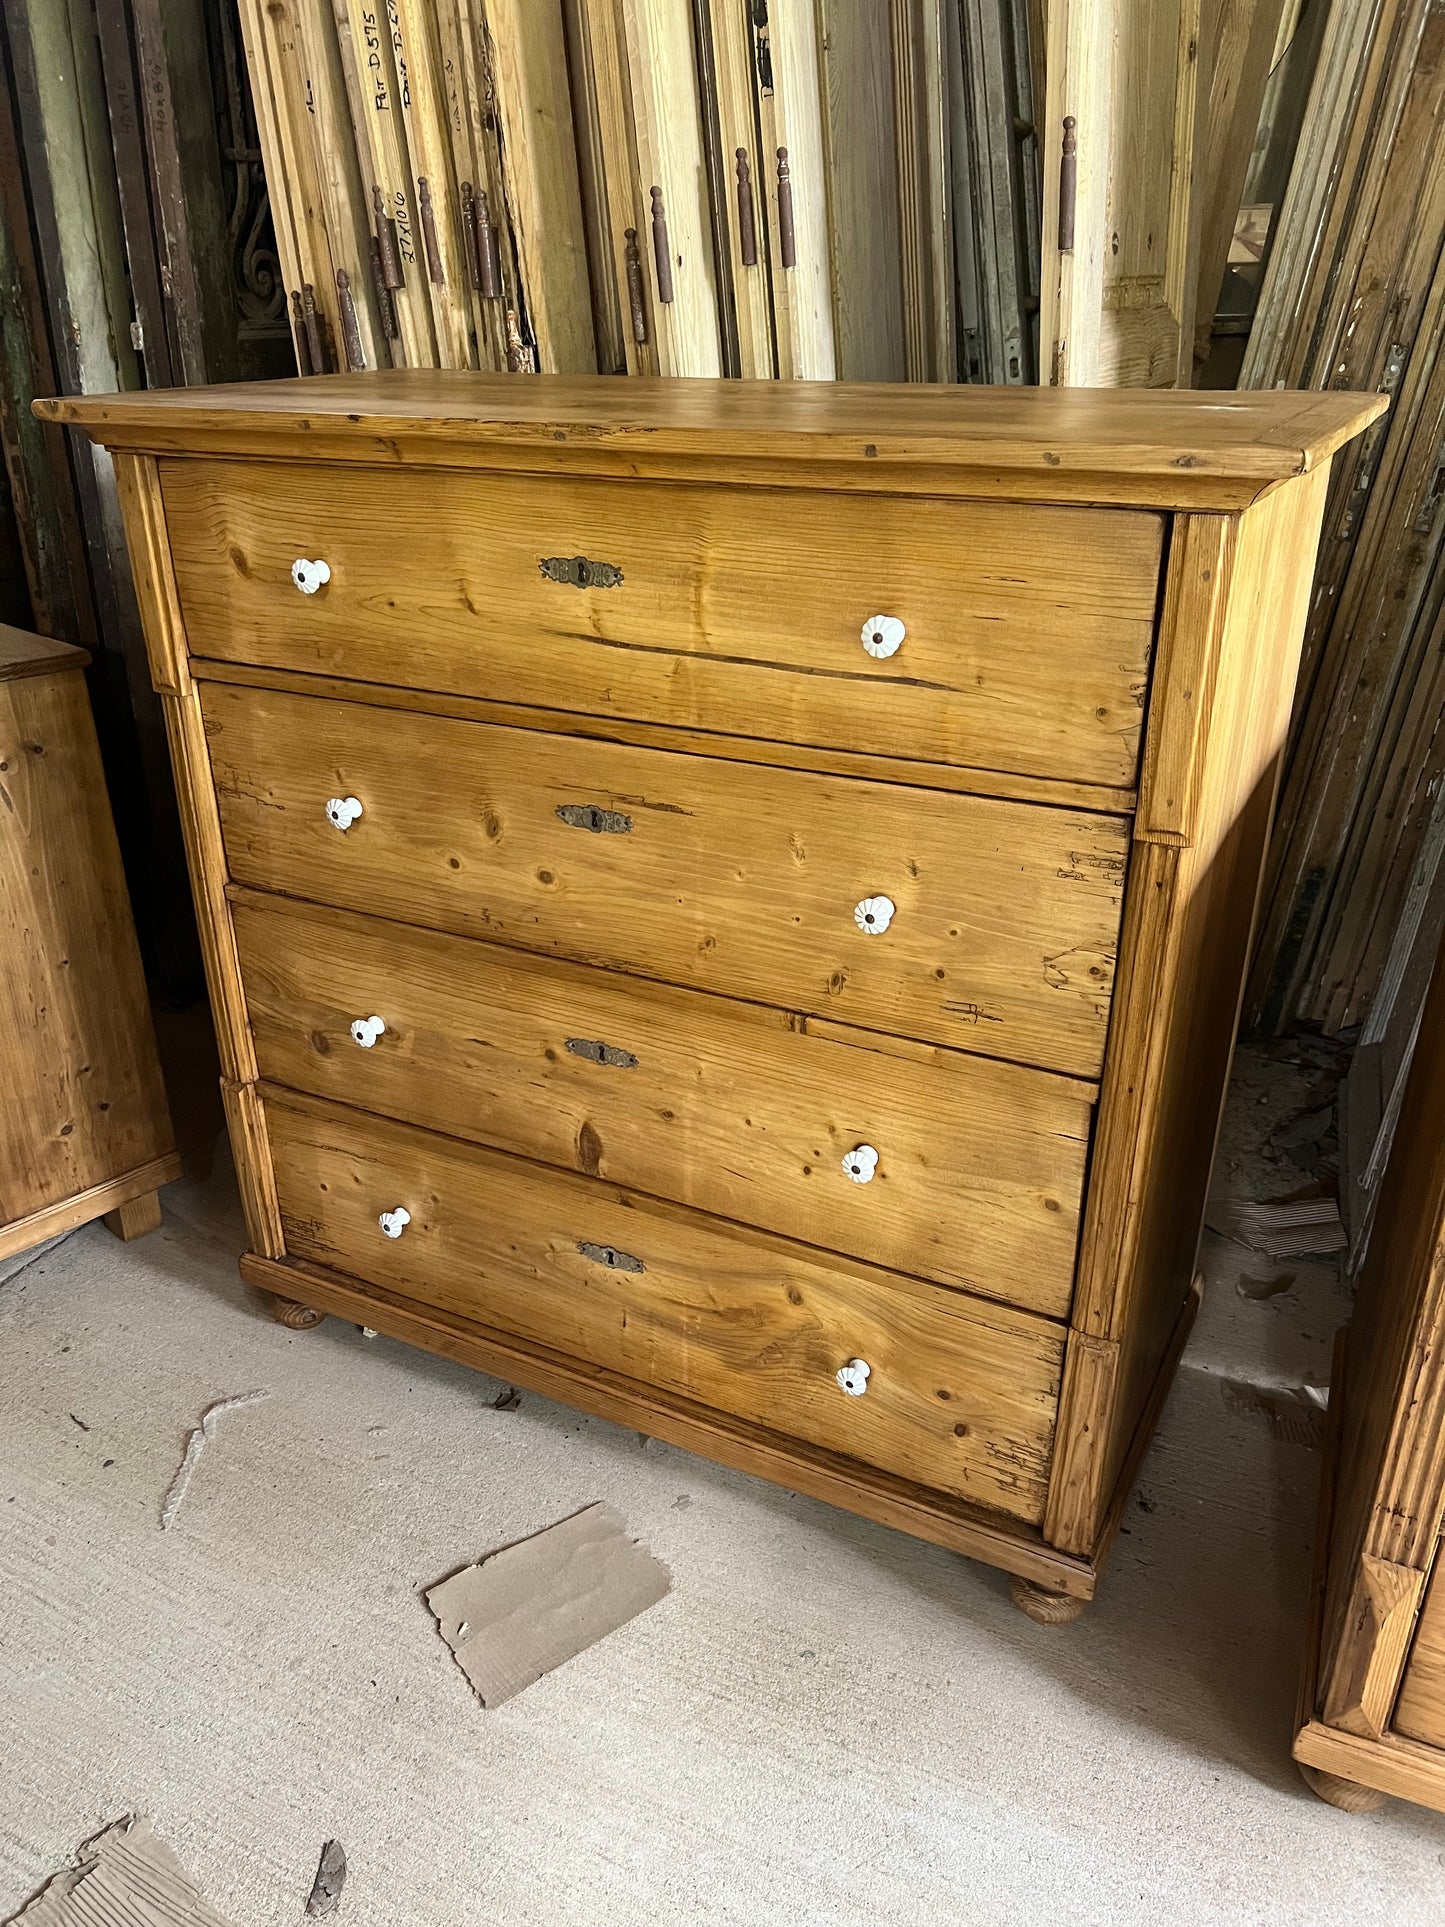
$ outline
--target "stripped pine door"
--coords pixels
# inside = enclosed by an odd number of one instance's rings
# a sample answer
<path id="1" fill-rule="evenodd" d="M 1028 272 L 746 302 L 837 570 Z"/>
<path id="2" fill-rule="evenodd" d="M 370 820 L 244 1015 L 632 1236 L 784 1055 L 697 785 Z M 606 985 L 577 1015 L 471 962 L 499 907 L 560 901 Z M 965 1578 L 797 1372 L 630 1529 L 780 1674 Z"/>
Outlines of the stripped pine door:
<path id="1" fill-rule="evenodd" d="M 648 200 L 647 223 L 637 236 L 643 278 L 649 286 L 657 341 L 658 372 L 666 375 L 717 376 L 723 373 L 705 159 L 696 90 L 677 87 L 677 75 L 694 73 L 694 44 L 690 0 L 622 0 L 630 94 L 640 181 Z"/>
<path id="2" fill-rule="evenodd" d="M 867 381 L 905 379 L 902 254 L 897 176 L 891 25 L 885 6 L 859 7 L 854 0 L 817 0 L 822 36 L 820 61 L 837 370 L 840 379 Z"/>
<path id="3" fill-rule="evenodd" d="M 1054 0 L 1048 14 L 1041 345 L 1042 371 L 1054 385 L 1187 386 L 1191 378 L 1198 277 L 1199 195 L 1195 192 L 1196 160 L 1207 122 L 1207 99 L 1200 96 L 1201 0 Z"/>

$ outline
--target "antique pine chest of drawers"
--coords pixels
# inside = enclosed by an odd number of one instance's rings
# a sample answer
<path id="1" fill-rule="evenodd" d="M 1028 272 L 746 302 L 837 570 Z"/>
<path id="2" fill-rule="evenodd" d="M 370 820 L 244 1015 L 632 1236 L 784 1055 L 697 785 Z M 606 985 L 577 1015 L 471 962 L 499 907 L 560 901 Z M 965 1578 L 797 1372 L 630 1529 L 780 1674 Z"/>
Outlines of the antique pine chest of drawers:
<path id="1" fill-rule="evenodd" d="M 294 1326 L 333 1311 L 1000 1565 L 1035 1616 L 1068 1618 L 1089 1595 L 1190 1321 L 1194 1261 L 1332 453 L 1379 412 L 1374 400 L 1340 395 L 1192 395 L 492 377 L 416 372 L 41 403 L 113 449 L 154 676 L 170 730 L 250 1233 L 243 1273 Z"/>

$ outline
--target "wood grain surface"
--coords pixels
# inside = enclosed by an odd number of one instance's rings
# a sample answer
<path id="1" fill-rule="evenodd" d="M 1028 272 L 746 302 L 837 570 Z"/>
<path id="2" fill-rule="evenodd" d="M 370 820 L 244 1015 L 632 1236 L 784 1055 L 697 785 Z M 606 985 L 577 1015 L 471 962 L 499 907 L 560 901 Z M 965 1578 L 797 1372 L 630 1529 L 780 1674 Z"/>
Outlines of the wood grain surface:
<path id="1" fill-rule="evenodd" d="M 419 1302 L 451 1309 L 589 1361 L 1024 1519 L 1041 1516 L 1063 1336 L 1045 1321 L 724 1225 L 637 1197 L 599 1180 L 571 1177 L 406 1126 L 270 1092 L 266 1105 L 288 1254 L 338 1269 Z M 856 1357 L 872 1367 L 864 1396 L 850 1397 L 834 1375 Z M 400 1238 L 383 1235 L 378 1216 L 401 1205 L 412 1215 Z M 583 1245 L 613 1254 L 611 1264 L 585 1254 Z"/>
<path id="2" fill-rule="evenodd" d="M 1134 782 L 1157 599 L 1163 521 L 1155 515 L 928 501 L 525 477 L 505 479 L 422 473 L 383 481 L 373 470 L 181 461 L 162 465 L 175 572 L 193 648 L 219 658 L 737 733 L 1112 785 Z M 544 575 L 544 560 L 582 556 L 622 574 L 608 586 L 582 588 Z M 878 613 L 902 619 L 907 635 L 891 658 L 869 656 L 861 632 Z M 326 559 L 332 578 L 316 595 L 300 595 L 289 576 L 296 557 Z"/>
<path id="3" fill-rule="evenodd" d="M 444 462 L 453 448 L 476 460 L 487 446 L 519 452 L 549 448 L 579 466 L 590 449 L 645 462 L 674 457 L 877 469 L 899 464 L 936 470 L 934 487 L 960 486 L 1011 495 L 1029 477 L 1060 501 L 1130 498 L 1144 506 L 1244 506 L 1269 484 L 1311 471 L 1385 410 L 1385 397 L 1335 393 L 1150 391 L 1115 388 L 1005 388 L 648 378 L 550 377 L 537 382 L 428 369 L 95 396 L 36 401 L 37 416 L 85 428 L 109 447 L 246 449 L 259 453 L 343 453 L 360 460 Z M 1103 477 L 1116 485 L 1101 496 Z"/>
<path id="4" fill-rule="evenodd" d="M 6 658 L 20 673 L 0 673 L 0 1227 L 11 1226 L 84 1194 L 94 1193 L 92 1217 L 126 1200 L 101 1194 L 110 1183 L 142 1167 L 152 1168 L 150 1188 L 179 1174 L 143 975 L 85 682 L 79 670 L 88 658 L 78 649 L 45 666 L 0 631 Z"/>
<path id="5" fill-rule="evenodd" d="M 210 683 L 200 687 L 231 877 L 255 887 L 518 946 L 1092 1078 L 1102 1062 L 1121 898 L 1126 828 L 1115 818 L 780 771 Z M 866 935 L 855 922 L 855 906 L 881 894 L 897 906 L 887 930 Z M 331 796 L 358 798 L 366 812 L 345 834 L 331 827 L 324 807 Z M 607 810 L 626 830 L 596 834 L 557 815 Z"/>
<path id="6" fill-rule="evenodd" d="M 1069 1310 L 1091 1107 L 1089 1086 L 955 1052 L 909 1045 L 832 1023 L 624 978 L 495 946 L 240 891 L 232 906 L 260 1072 L 272 1081 L 591 1175 L 1059 1318 Z M 844 1172 L 843 1157 L 862 1143 L 880 1154 L 873 1179 L 859 1185 Z M 379 1014 L 386 1028 L 372 1044 L 359 1047 L 350 1026 Z"/>
<path id="7" fill-rule="evenodd" d="M 1323 472 L 1267 498 L 1241 518 L 1194 517 L 1175 525 L 1149 730 L 1159 730 L 1158 748 L 1147 747 L 1121 943 L 1116 1010 L 1101 1098 L 1073 1324 L 1117 1352 L 1113 1367 L 1072 1347 L 1063 1402 L 1078 1418 L 1056 1460 L 1049 1529 L 1053 1541 L 1076 1551 L 1094 1546 L 1192 1281 L 1277 786 L 1327 476 Z M 1103 1405 L 1077 1399 L 1068 1380 L 1076 1371 L 1106 1393 Z"/>

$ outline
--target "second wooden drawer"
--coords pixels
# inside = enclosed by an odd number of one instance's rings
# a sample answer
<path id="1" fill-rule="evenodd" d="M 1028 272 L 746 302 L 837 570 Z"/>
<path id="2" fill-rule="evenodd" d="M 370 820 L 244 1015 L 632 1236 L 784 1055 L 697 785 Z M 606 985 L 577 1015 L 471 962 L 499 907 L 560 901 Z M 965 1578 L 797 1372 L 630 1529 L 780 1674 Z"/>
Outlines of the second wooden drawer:
<path id="1" fill-rule="evenodd" d="M 567 1176 L 406 1126 L 272 1093 L 266 1108 L 287 1253 L 624 1376 L 1034 1523 L 1043 1515 L 1064 1343 L 1063 1329 L 1027 1314 L 722 1225 L 671 1206 L 650 1204 L 601 1181 Z M 856 1360 L 868 1367 L 852 1396 L 837 1375 Z"/>
<path id="2" fill-rule="evenodd" d="M 1129 839 L 1125 818 L 773 769 L 245 687 L 205 684 L 203 706 L 231 876 L 255 887 L 532 949 L 1091 1078 L 1101 1067 Z"/>
<path id="3" fill-rule="evenodd" d="M 1060 1318 L 1069 1311 L 1090 1115 L 1089 1088 L 1052 1075 L 861 1032 L 462 939 L 242 892 L 233 907 L 260 1073 L 275 1082 L 469 1138 Z"/>

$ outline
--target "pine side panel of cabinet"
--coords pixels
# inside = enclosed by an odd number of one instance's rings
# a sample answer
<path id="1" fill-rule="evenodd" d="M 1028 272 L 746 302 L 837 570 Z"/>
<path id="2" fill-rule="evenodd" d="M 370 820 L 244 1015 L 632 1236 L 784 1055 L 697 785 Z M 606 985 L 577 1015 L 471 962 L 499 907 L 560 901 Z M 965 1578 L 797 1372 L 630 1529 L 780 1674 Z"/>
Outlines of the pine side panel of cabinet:
<path id="1" fill-rule="evenodd" d="M 1230 1063 L 1289 715 L 1323 502 L 1323 473 L 1283 485 L 1240 516 L 1184 515 L 1174 518 L 1121 941 L 1046 1532 L 1053 1543 L 1072 1552 L 1095 1553 L 1111 1532 L 1111 1513 L 1157 1382 L 1190 1307 L 1195 1257 Z"/>
<path id="2" fill-rule="evenodd" d="M 148 456 L 125 454 L 116 459 L 117 485 L 153 683 L 161 701 L 176 782 L 180 817 L 222 1074 L 221 1087 L 252 1247 L 270 1259 L 282 1256 L 280 1222 L 263 1115 L 254 1098 L 257 1066 L 227 890 L 227 867 L 198 691 L 189 669 L 186 634 L 176 589 L 156 465 Z"/>
<path id="3" fill-rule="evenodd" d="M 112 1226 L 128 1237 L 159 1222 L 154 1190 L 180 1175 L 138 950 L 84 677 L 85 651 L 0 626 L 0 1257 L 7 1257 L 104 1214 L 117 1214 Z M 150 1197 L 149 1216 L 136 1205 Z"/>

